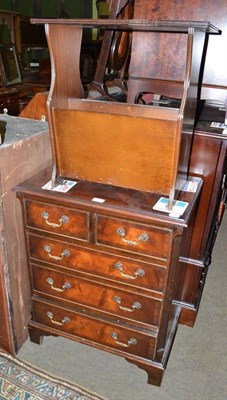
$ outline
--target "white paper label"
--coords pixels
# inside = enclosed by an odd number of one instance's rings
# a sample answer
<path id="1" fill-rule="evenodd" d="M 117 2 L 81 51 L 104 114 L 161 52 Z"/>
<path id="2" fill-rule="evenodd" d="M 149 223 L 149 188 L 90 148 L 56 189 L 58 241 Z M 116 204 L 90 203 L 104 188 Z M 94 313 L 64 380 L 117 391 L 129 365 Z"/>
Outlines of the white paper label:
<path id="1" fill-rule="evenodd" d="M 77 184 L 77 182 L 75 181 L 63 180 L 62 183 L 55 186 L 52 185 L 52 181 L 50 181 L 43 186 L 42 189 L 56 191 L 65 193 L 69 191 L 71 188 Z"/>
<path id="2" fill-rule="evenodd" d="M 101 199 L 101 198 L 94 197 L 93 199 L 92 197 L 92 201 L 100 203 L 104 203 L 105 201 L 105 199 Z"/>

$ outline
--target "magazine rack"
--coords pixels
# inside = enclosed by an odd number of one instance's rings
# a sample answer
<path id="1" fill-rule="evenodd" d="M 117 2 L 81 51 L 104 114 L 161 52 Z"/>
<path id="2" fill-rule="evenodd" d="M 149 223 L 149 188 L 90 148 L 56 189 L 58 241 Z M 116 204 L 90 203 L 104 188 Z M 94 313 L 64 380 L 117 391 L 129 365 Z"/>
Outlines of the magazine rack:
<path id="1" fill-rule="evenodd" d="M 206 36 L 210 33 L 219 33 L 218 29 L 206 22 L 123 20 L 40 20 L 32 20 L 32 23 L 45 23 L 47 37 L 52 64 L 52 82 L 47 104 L 48 108 L 50 129 L 54 160 L 53 177 L 53 184 L 64 178 L 96 182 L 163 194 L 169 198 L 169 208 L 187 180 L 188 164 L 197 98 L 197 91 L 201 69 L 201 63 Z M 126 103 L 103 101 L 99 98 L 90 100 L 85 94 L 80 77 L 80 53 L 83 28 L 100 28 L 98 29 L 128 31 L 132 32 L 132 42 L 136 34 L 136 41 L 140 32 L 151 35 L 160 32 L 172 33 L 174 41 L 174 33 L 187 34 L 187 55 L 183 93 L 179 103 L 166 102 L 154 103 L 150 105 L 135 104 L 137 93 L 128 92 Z M 137 60 L 142 63 L 147 60 Z"/>

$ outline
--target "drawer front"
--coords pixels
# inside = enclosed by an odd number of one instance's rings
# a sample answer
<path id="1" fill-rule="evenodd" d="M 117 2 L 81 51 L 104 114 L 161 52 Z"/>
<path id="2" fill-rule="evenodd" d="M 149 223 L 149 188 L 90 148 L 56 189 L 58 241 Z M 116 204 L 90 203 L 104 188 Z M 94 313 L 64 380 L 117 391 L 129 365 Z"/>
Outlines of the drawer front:
<path id="1" fill-rule="evenodd" d="M 59 299 L 63 299 L 85 306 L 98 309 L 98 310 L 114 314 L 128 320 L 140 322 L 157 326 L 159 322 L 161 305 L 163 301 L 152 298 L 149 298 L 141 295 L 120 290 L 69 275 L 46 269 L 34 265 L 32 270 L 33 280 L 33 284 L 34 290 L 43 294 L 47 294 Z"/>
<path id="2" fill-rule="evenodd" d="M 97 217 L 97 243 L 111 246 L 115 246 L 132 251 L 133 252 L 147 254 L 161 259 L 168 260 L 170 257 L 171 245 L 172 231 L 167 229 L 162 229 L 154 226 L 144 225 L 117 219 L 100 216 Z"/>
<path id="3" fill-rule="evenodd" d="M 56 306 L 53 304 L 36 301 L 34 299 L 33 304 L 33 320 L 46 326 L 56 329 L 60 332 L 62 332 L 97 343 L 102 344 L 115 349 L 147 358 L 152 358 L 153 356 L 154 348 L 156 337 L 154 336 L 143 334 L 133 329 L 126 328 L 113 323 L 109 323 L 92 317 Z"/>
<path id="4" fill-rule="evenodd" d="M 137 261 L 132 261 L 125 257 L 120 257 L 116 255 L 105 254 L 94 251 L 84 250 L 75 246 L 59 241 L 51 240 L 51 239 L 34 235 L 29 235 L 30 255 L 34 259 L 56 264 L 71 269 L 86 272 L 106 278 L 126 283 L 133 286 L 154 290 L 159 292 L 163 292 L 165 280 L 166 272 L 165 268 L 150 264 Z"/>
<path id="5" fill-rule="evenodd" d="M 64 235 L 76 238 L 81 240 L 88 241 L 89 239 L 89 214 L 85 212 L 69 209 L 63 207 L 42 203 L 26 201 L 26 210 L 27 226 L 42 230 L 61 235 Z"/>

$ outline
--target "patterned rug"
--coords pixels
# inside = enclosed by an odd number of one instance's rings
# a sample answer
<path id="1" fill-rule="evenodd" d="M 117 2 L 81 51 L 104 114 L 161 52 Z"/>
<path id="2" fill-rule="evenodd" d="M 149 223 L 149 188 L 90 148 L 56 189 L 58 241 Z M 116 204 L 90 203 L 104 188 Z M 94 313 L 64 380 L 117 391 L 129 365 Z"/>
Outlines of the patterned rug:
<path id="1" fill-rule="evenodd" d="M 50 375 L 28 364 L 23 362 L 3 351 L 0 351 L 0 400 L 55 400 L 53 399 L 62 400 L 107 400 L 102 397 L 83 388 L 76 386 L 71 383 Z"/>

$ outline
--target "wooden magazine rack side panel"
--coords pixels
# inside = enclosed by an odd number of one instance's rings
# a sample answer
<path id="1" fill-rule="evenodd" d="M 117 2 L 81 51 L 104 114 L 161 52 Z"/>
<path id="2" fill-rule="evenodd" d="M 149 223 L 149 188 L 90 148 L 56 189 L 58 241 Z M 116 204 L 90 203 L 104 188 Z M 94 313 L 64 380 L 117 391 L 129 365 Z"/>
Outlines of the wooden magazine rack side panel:
<path id="1" fill-rule="evenodd" d="M 68 97 L 80 97 L 84 96 L 84 91 L 81 80 L 80 73 L 80 56 L 82 37 L 82 27 L 69 25 L 68 27 L 63 24 L 46 24 L 45 27 L 50 55 L 51 61 L 51 76 L 52 74 L 51 85 L 48 101 L 48 108 L 53 107 L 67 107 Z"/>
<path id="2" fill-rule="evenodd" d="M 174 168 L 175 160 L 175 149 L 177 140 L 177 121 L 170 121 L 127 116 L 74 110 L 65 110 L 57 108 L 52 110 L 56 136 L 55 141 L 57 157 L 57 175 L 74 179 L 79 179 L 148 191 L 158 192 L 168 196 L 175 184 Z"/>
<path id="3" fill-rule="evenodd" d="M 80 27 L 66 26 L 62 24 L 45 24 L 45 29 L 49 50 L 51 62 L 51 85 L 47 101 L 47 112 L 50 132 L 53 160 L 53 181 L 56 181 L 56 162 L 57 154 L 55 140 L 58 128 L 53 122 L 52 113 L 52 108 L 55 107 L 67 108 L 68 100 L 68 96 L 77 97 L 82 97 L 84 93 L 80 75 L 80 56 L 82 37 L 82 28 Z"/>

